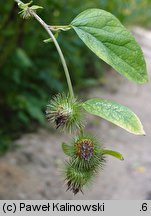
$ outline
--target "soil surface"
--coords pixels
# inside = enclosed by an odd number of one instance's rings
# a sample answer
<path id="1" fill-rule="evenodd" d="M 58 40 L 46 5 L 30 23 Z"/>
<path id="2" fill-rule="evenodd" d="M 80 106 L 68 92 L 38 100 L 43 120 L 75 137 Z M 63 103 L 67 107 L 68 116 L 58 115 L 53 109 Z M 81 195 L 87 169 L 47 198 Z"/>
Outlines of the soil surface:
<path id="1" fill-rule="evenodd" d="M 100 118 L 89 116 L 87 118 L 87 130 L 97 136 L 106 148 L 116 150 L 123 154 L 125 160 L 121 161 L 109 156 L 105 167 L 94 180 L 92 185 L 84 190 L 84 194 L 77 194 L 75 197 L 70 191 L 66 192 L 66 187 L 64 184 L 62 171 L 63 161 L 67 159 L 62 152 L 60 143 L 70 141 L 70 136 L 67 134 L 61 134 L 55 131 L 43 129 L 39 129 L 38 132 L 24 135 L 17 143 L 20 147 L 16 151 L 7 153 L 6 155 L 0 158 L 0 199 L 75 199 L 131 199 L 151 199 L 151 87 L 150 83 L 143 85 L 138 85 L 122 77 L 114 71 L 109 71 L 106 76 L 106 82 L 103 87 L 98 86 L 89 89 L 86 97 L 99 97 L 111 99 L 129 107 L 138 115 L 142 122 L 147 136 L 137 136 L 130 134 L 122 129 Z M 151 70 L 151 32 L 136 27 L 133 31 L 144 52 L 147 64 L 149 74 Z"/>

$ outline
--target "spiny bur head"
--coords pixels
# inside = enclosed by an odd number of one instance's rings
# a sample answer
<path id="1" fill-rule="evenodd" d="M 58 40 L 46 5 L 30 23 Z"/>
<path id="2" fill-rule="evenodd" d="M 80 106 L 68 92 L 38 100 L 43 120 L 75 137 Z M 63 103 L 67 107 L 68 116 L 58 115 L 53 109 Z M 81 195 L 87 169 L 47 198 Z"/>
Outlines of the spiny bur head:
<path id="1" fill-rule="evenodd" d="M 81 169 L 88 170 L 95 170 L 103 165 L 105 160 L 103 153 L 103 149 L 102 147 L 94 137 L 90 135 L 82 134 L 75 139 L 73 144 L 74 152 L 72 159 L 73 159 L 73 164 Z"/>
<path id="2" fill-rule="evenodd" d="M 82 120 L 82 109 L 79 101 L 75 98 L 73 98 L 68 95 L 62 94 L 58 94 L 53 98 L 47 106 L 46 115 L 46 116 L 50 123 L 51 121 L 56 127 L 57 128 L 61 128 L 62 130 L 66 129 L 71 132 L 75 130 L 76 129 L 80 129 L 84 127 Z"/>
<path id="3" fill-rule="evenodd" d="M 105 162 L 105 158 L 103 152 L 103 148 L 99 144 L 95 138 L 89 135 L 81 134 L 80 134 L 73 142 L 71 146 L 68 147 L 68 154 L 70 155 L 70 159 L 65 168 L 65 176 L 67 186 L 67 190 L 71 190 L 74 194 L 78 193 L 80 190 L 82 193 L 83 186 L 84 186 L 91 182 L 91 181 L 98 172 L 100 167 L 101 168 L 102 168 Z"/>
<path id="4" fill-rule="evenodd" d="M 84 185 L 85 185 L 89 182 L 90 182 L 93 176 L 93 171 L 84 171 L 82 172 L 77 169 L 77 167 L 75 167 L 72 165 L 72 161 L 71 163 L 69 162 L 66 166 L 66 178 L 67 190 L 73 191 L 74 195 L 81 191 L 83 193 L 82 189 Z"/>

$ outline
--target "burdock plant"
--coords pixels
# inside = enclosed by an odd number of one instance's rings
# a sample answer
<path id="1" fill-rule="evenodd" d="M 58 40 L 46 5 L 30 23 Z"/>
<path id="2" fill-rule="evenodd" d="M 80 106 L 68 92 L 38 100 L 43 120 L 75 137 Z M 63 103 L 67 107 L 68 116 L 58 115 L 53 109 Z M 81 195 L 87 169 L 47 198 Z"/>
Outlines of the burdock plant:
<path id="1" fill-rule="evenodd" d="M 85 129 L 84 113 L 87 112 L 105 119 L 135 135 L 144 135 L 145 133 L 142 125 L 138 117 L 128 108 L 122 105 L 107 99 L 97 98 L 93 98 L 86 101 L 79 100 L 79 98 L 74 96 L 74 93 L 69 73 L 64 56 L 58 43 L 56 37 L 56 35 L 62 31 L 74 30 L 87 47 L 93 51 L 96 55 L 107 63 L 120 73 L 129 79 L 139 83 L 146 83 L 148 80 L 146 65 L 142 51 L 132 34 L 122 25 L 118 19 L 109 12 L 99 9 L 89 9 L 79 14 L 70 24 L 62 26 L 63 25 L 54 26 L 47 24 L 37 15 L 36 11 L 43 7 L 36 5 L 31 6 L 32 2 L 25 4 L 19 0 L 15 0 L 21 10 L 20 13 L 25 20 L 30 17 L 34 17 L 42 26 L 47 31 L 49 38 L 43 41 L 46 43 L 53 42 L 57 50 L 61 60 L 67 81 L 69 92 L 63 93 L 59 93 L 50 99 L 50 101 L 46 109 L 46 116 L 49 122 L 53 124 L 56 129 L 66 130 L 72 133 L 76 136 L 70 144 L 63 143 L 62 146 L 63 151 L 68 157 L 64 167 L 64 174 L 67 187 L 67 190 L 71 190 L 75 194 L 83 191 L 83 187 L 91 183 L 94 177 L 104 165 L 106 156 L 109 155 L 113 156 L 123 161 L 123 156 L 119 153 L 112 150 L 105 149 L 97 138 L 87 133 Z"/>

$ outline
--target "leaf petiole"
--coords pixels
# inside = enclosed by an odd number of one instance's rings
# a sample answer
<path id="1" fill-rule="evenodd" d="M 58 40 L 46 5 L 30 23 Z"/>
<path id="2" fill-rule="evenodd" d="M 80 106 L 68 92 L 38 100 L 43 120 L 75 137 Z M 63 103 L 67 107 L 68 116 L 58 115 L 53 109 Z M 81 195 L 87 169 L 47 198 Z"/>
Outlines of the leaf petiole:
<path id="1" fill-rule="evenodd" d="M 61 31 L 59 30 L 63 31 L 67 31 L 71 29 L 73 27 L 70 25 L 65 25 L 63 26 L 49 26 L 50 30 L 53 31 Z"/>

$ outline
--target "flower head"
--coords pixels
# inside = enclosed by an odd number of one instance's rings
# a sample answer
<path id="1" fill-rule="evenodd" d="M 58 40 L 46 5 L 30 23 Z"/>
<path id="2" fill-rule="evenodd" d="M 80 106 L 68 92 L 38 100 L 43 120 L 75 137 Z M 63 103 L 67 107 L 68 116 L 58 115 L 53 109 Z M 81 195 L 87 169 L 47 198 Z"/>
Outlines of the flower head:
<path id="1" fill-rule="evenodd" d="M 70 162 L 66 164 L 66 178 L 67 190 L 73 191 L 74 195 L 81 191 L 83 194 L 82 188 L 83 190 L 83 186 L 87 185 L 91 180 L 94 175 L 94 172 L 92 171 L 80 171 L 76 168 L 78 167 L 74 167 L 71 161 Z"/>
<path id="2" fill-rule="evenodd" d="M 83 139 L 81 140 L 80 140 L 75 143 L 76 152 L 77 156 L 78 156 L 85 160 L 90 160 L 92 158 L 94 151 L 94 146 L 93 142 L 89 139 Z"/>
<path id="3" fill-rule="evenodd" d="M 98 142 L 96 138 L 90 135 L 84 134 L 80 134 L 74 141 L 72 144 L 73 152 L 73 157 L 72 155 L 73 162 L 75 165 L 76 166 L 80 168 L 78 169 L 91 170 L 95 170 L 99 167 L 101 167 L 104 161 L 103 149 L 101 145 Z"/>
<path id="4" fill-rule="evenodd" d="M 83 186 L 87 185 L 92 180 L 95 175 L 99 170 L 99 168 L 102 168 L 105 162 L 105 157 L 103 152 L 104 150 L 102 147 L 95 138 L 90 135 L 87 135 L 82 133 L 77 137 L 76 137 L 71 145 L 64 144 L 64 151 L 70 158 L 69 162 L 66 164 L 65 171 L 65 176 L 67 186 L 67 190 L 71 190 L 74 194 L 78 193 L 80 190 L 82 193 Z"/>
<path id="5" fill-rule="evenodd" d="M 75 98 L 73 98 L 68 95 L 67 96 L 64 94 L 58 94 L 53 98 L 47 106 L 46 115 L 47 119 L 51 122 L 58 128 L 66 129 L 71 132 L 72 131 L 73 131 L 76 129 L 80 129 L 83 127 L 82 118 L 82 109 L 79 101 Z"/>

